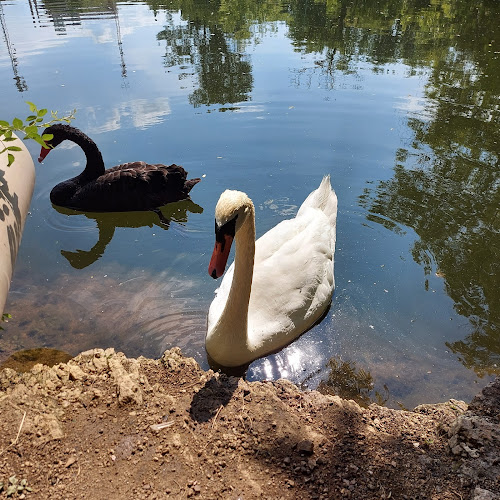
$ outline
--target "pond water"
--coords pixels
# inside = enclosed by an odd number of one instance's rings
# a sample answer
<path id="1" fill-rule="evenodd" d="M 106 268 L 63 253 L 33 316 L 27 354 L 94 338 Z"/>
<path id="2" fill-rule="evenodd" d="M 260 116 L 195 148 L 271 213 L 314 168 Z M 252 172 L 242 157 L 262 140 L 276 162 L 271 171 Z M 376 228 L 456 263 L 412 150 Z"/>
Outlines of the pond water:
<path id="1" fill-rule="evenodd" d="M 226 188 L 245 190 L 256 204 L 258 236 L 291 215 L 328 172 L 339 201 L 335 267 L 336 289 L 331 308 L 322 322 L 281 352 L 252 363 L 247 374 L 249 380 L 287 378 L 310 389 L 317 387 L 396 407 L 456 398 L 468 400 L 500 370 L 500 289 L 499 285 L 500 227 L 500 35 L 498 2 L 486 1 L 327 1 L 149 2 L 0 0 L 1 41 L 0 46 L 0 119 L 28 116 L 27 100 L 63 115 L 77 109 L 75 125 L 94 138 L 108 166 L 134 160 L 183 165 L 192 177 L 204 177 L 191 193 L 192 201 L 173 204 L 162 210 L 173 221 L 167 230 L 154 214 L 85 214 L 51 206 L 48 193 L 55 184 L 80 172 L 85 164 L 81 149 L 64 142 L 37 169 L 37 181 L 6 309 L 13 317 L 0 333 L 0 361 L 20 348 L 51 347 L 75 354 L 88 348 L 113 346 L 129 355 L 160 356 L 163 350 L 177 345 L 208 369 L 204 345 L 207 311 L 217 284 L 206 272 L 214 241 L 213 214 L 218 195 Z M 39 148 L 27 143 L 35 159 Z"/>

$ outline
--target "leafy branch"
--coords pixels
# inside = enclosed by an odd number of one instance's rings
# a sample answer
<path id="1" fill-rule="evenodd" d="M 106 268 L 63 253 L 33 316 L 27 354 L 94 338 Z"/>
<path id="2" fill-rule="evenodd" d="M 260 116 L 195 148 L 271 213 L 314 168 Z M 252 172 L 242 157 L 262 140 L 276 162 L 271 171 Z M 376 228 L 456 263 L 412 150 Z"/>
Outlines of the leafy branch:
<path id="1" fill-rule="evenodd" d="M 7 121 L 0 120 L 0 140 L 5 143 L 9 143 L 18 140 L 13 135 L 14 132 L 21 132 L 25 134 L 24 140 L 32 139 L 43 147 L 48 148 L 46 142 L 54 137 L 52 134 L 39 135 L 39 129 L 44 129 L 54 123 L 59 122 L 64 122 L 68 123 L 75 118 L 76 109 L 66 116 L 59 117 L 57 111 L 51 111 L 50 114 L 51 119 L 45 122 L 48 109 L 38 109 L 36 105 L 27 101 L 31 113 L 24 121 L 18 118 L 13 119 L 12 124 Z M 18 152 L 22 150 L 20 146 L 6 145 L 0 152 L 0 154 L 7 152 L 8 158 L 8 162 L 7 166 L 11 166 L 15 160 L 14 152 Z"/>

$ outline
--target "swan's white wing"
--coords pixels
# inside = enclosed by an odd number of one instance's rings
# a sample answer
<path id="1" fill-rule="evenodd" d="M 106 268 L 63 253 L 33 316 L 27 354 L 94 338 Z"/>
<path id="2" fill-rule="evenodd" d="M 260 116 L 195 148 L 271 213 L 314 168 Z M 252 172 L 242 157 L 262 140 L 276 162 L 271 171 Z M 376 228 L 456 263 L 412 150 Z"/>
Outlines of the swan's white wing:
<path id="1" fill-rule="evenodd" d="M 298 331 L 302 332 L 310 327 L 319 319 L 330 303 L 334 285 L 333 256 L 335 245 L 335 228 L 322 210 L 305 207 L 296 218 L 282 222 L 261 237 L 256 243 L 255 263 L 252 288 L 249 307 L 249 321 L 248 325 L 249 339 L 254 349 L 265 350 L 268 344 L 284 345 L 294 338 Z"/>

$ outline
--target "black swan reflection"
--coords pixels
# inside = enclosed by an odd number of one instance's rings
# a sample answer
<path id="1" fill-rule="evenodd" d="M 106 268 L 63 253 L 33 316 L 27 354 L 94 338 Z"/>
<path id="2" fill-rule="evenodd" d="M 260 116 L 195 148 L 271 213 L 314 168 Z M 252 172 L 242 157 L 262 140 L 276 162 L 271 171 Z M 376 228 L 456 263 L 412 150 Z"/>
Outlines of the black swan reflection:
<path id="1" fill-rule="evenodd" d="M 77 215 L 84 215 L 89 219 L 95 220 L 99 233 L 98 240 L 90 250 L 79 250 L 73 251 L 61 250 L 61 254 L 65 257 L 73 268 L 78 269 L 82 269 L 96 262 L 104 253 L 107 246 L 112 239 L 116 228 L 118 227 L 129 228 L 137 228 L 145 226 L 153 227 L 155 225 L 165 230 L 169 229 L 171 221 L 182 224 L 187 222 L 188 216 L 188 212 L 195 213 L 203 213 L 203 208 L 189 199 L 175 203 L 171 203 L 154 212 L 136 212 L 106 213 L 88 212 L 84 213 L 77 211 L 54 205 L 54 208 L 60 213 L 68 216 Z"/>
<path id="2" fill-rule="evenodd" d="M 85 154 L 87 162 L 84 171 L 77 176 L 57 184 L 50 193 L 50 199 L 53 204 L 63 207 L 86 211 L 113 212 L 154 210 L 167 204 L 188 198 L 190 190 L 201 180 L 198 178 L 187 180 L 187 173 L 183 167 L 175 165 L 149 164 L 142 161 L 126 163 L 105 170 L 103 158 L 96 144 L 85 134 L 77 128 L 64 124 L 55 124 L 46 128 L 43 133 L 53 135 L 52 139 L 45 141 L 49 148 L 42 147 L 38 161 L 42 162 L 49 152 L 65 140 L 72 141 L 81 147 Z"/>

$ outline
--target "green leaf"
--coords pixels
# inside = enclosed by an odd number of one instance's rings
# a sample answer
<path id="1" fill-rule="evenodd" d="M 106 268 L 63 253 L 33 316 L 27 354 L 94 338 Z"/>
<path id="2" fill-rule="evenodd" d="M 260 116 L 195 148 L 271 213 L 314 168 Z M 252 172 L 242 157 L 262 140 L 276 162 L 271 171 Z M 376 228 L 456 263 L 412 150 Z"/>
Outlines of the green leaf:
<path id="1" fill-rule="evenodd" d="M 13 123 L 14 128 L 17 129 L 21 129 L 23 126 L 23 121 L 18 118 L 14 118 Z"/>
<path id="2" fill-rule="evenodd" d="M 10 167 L 13 163 L 15 159 L 13 154 L 9 153 L 8 153 L 8 165 L 6 166 Z"/>
<path id="3" fill-rule="evenodd" d="M 43 122 L 43 118 L 40 117 L 36 119 L 36 122 L 41 123 L 39 122 Z"/>
<path id="4" fill-rule="evenodd" d="M 10 126 L 9 122 L 2 120 L 0 120 L 0 127 L 9 128 Z"/>
<path id="5" fill-rule="evenodd" d="M 27 126 L 24 131 L 27 135 L 31 135 L 30 136 L 38 133 L 38 128 L 34 125 L 30 126 Z"/>
<path id="6" fill-rule="evenodd" d="M 26 120 L 26 121 L 30 122 L 31 121 L 36 120 L 37 116 L 35 115 L 31 115 L 27 117 Z"/>
<path id="7" fill-rule="evenodd" d="M 31 102 L 27 101 L 26 102 L 29 106 L 31 112 L 33 112 L 37 111 L 37 109 L 36 105 Z"/>
<path id="8" fill-rule="evenodd" d="M 34 136 L 32 139 L 46 149 L 47 145 L 41 137 L 37 135 L 38 136 Z"/>
<path id="9" fill-rule="evenodd" d="M 5 136 L 4 141 L 6 141 L 11 140 L 12 136 L 12 130 L 8 130 L 5 132 Z"/>
<path id="10" fill-rule="evenodd" d="M 13 151 L 22 151 L 22 148 L 17 146 L 10 146 L 6 148 L 8 149 L 6 150 Z"/>
<path id="11" fill-rule="evenodd" d="M 47 113 L 47 109 L 42 109 L 40 110 L 39 110 L 37 114 L 39 117 L 43 117 Z"/>
<path id="12" fill-rule="evenodd" d="M 52 134 L 44 134 L 43 133 L 42 138 L 45 141 L 49 141 L 53 139 L 54 135 Z"/>

